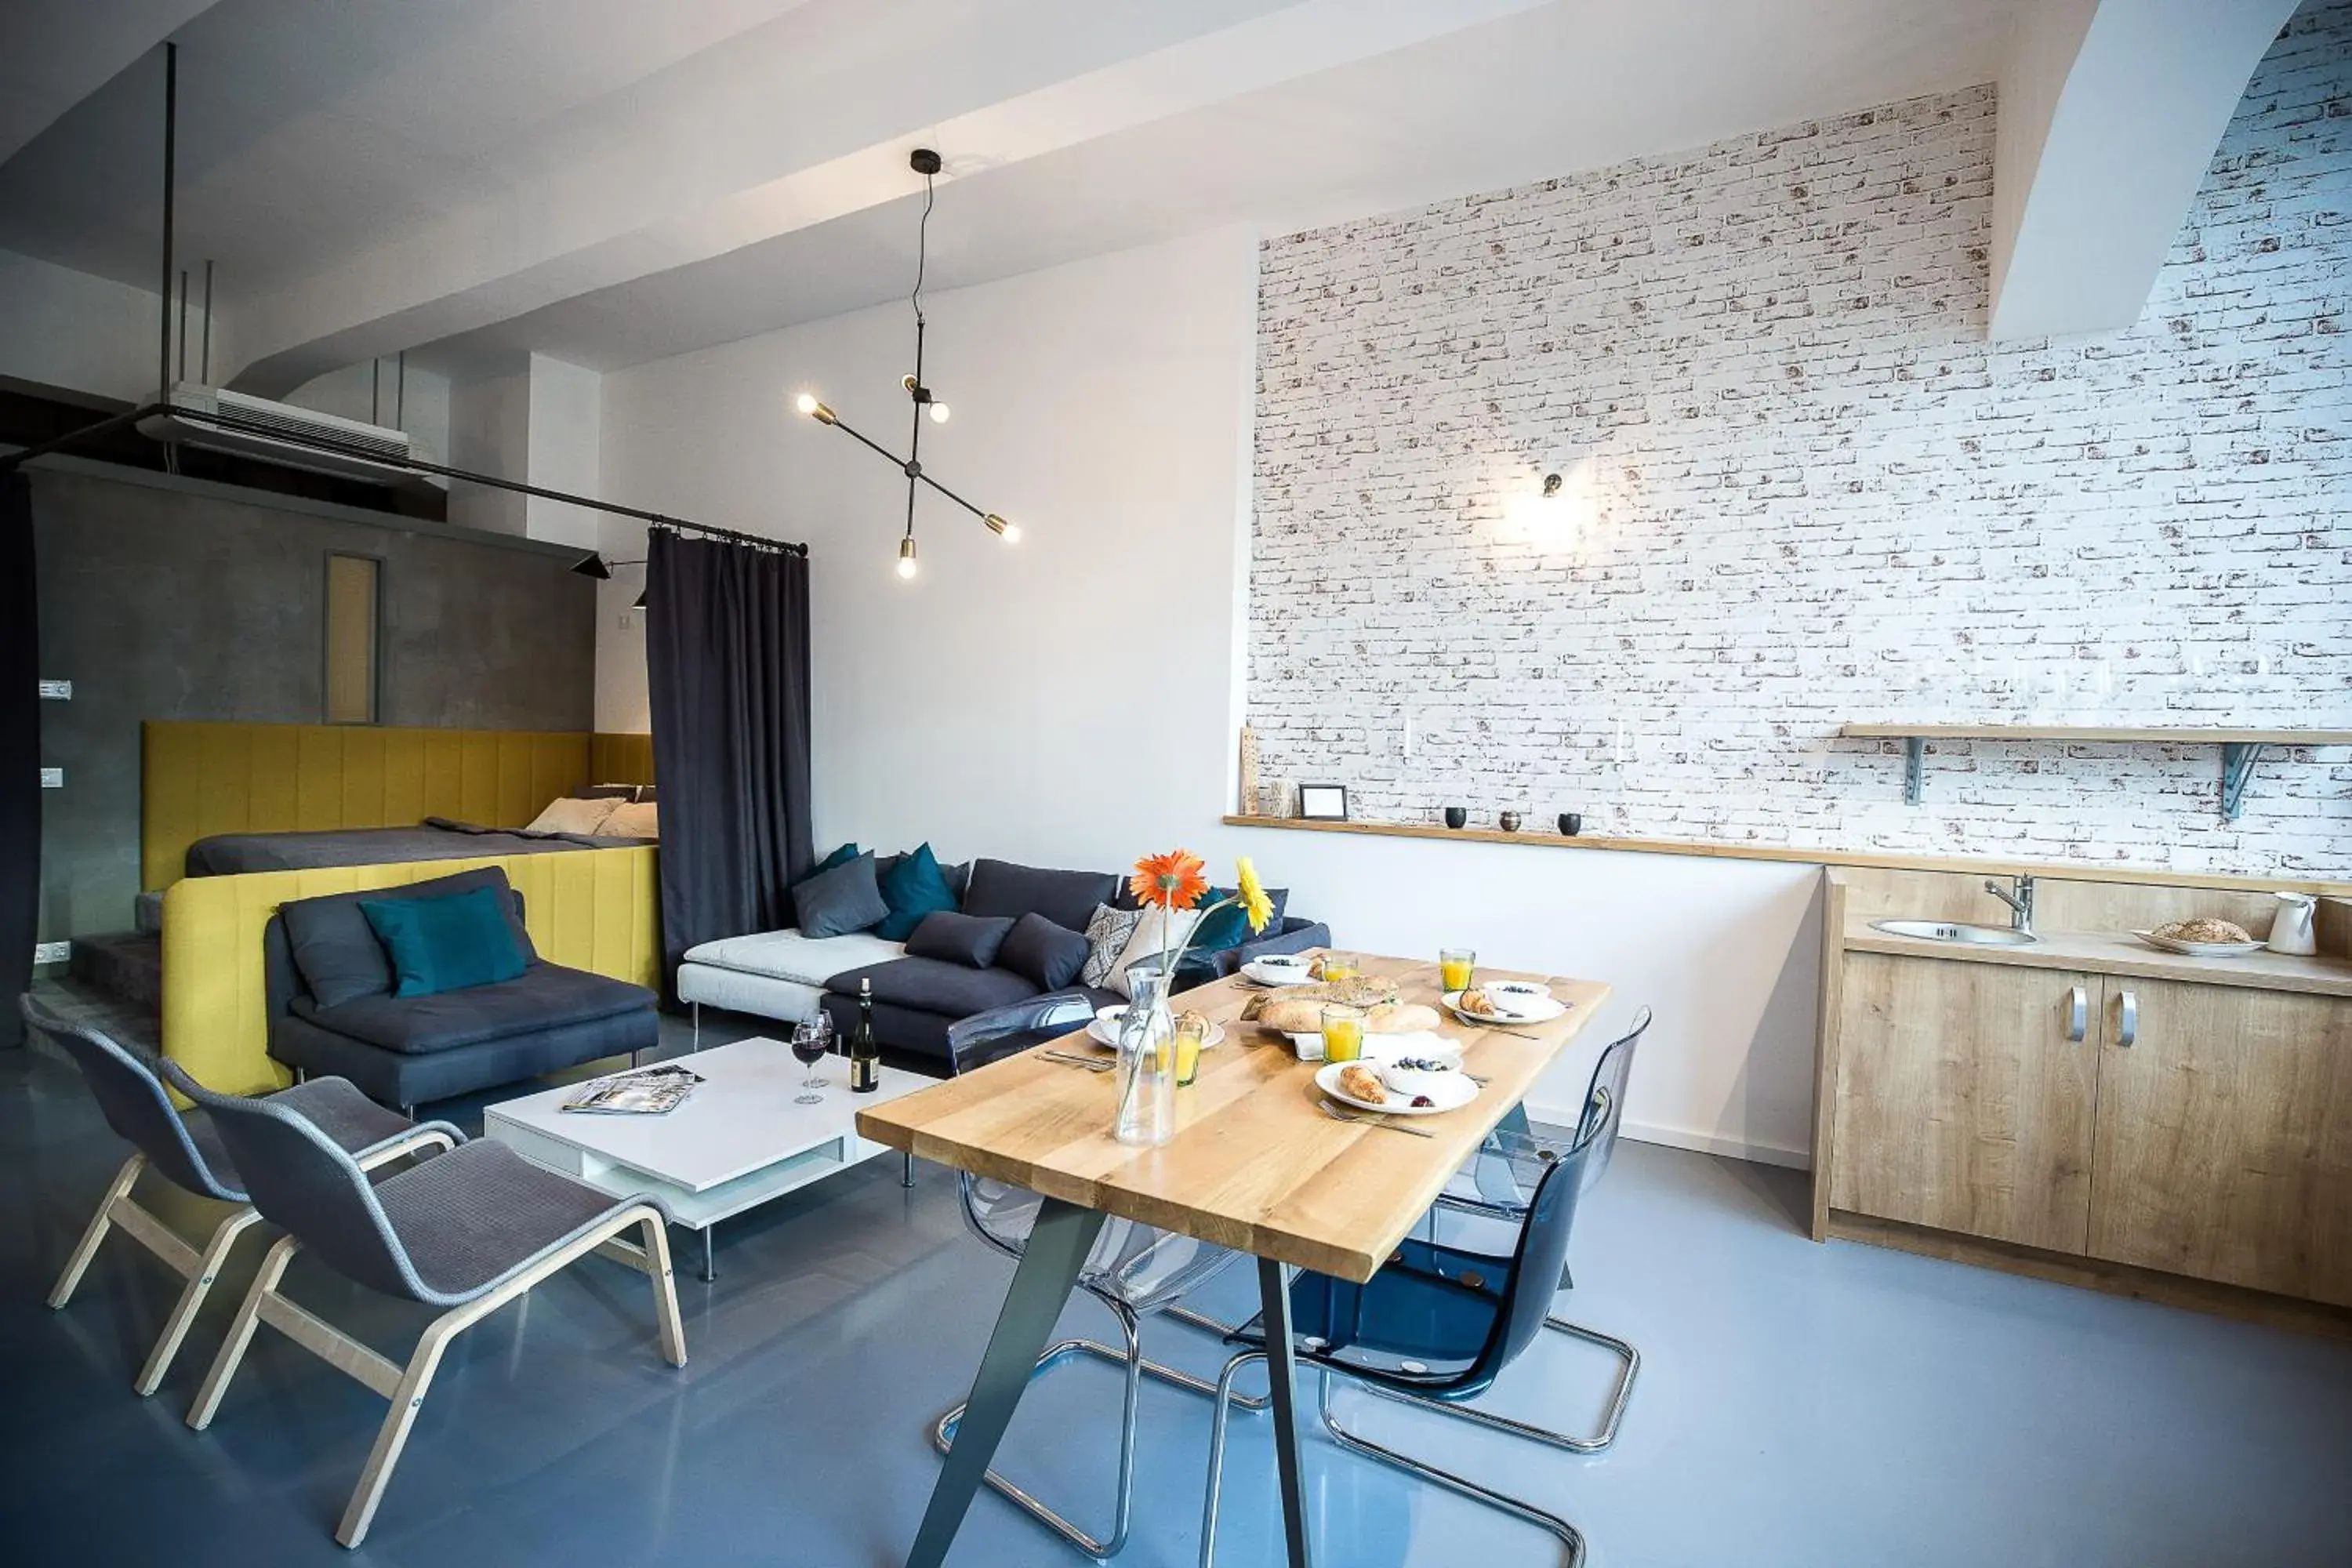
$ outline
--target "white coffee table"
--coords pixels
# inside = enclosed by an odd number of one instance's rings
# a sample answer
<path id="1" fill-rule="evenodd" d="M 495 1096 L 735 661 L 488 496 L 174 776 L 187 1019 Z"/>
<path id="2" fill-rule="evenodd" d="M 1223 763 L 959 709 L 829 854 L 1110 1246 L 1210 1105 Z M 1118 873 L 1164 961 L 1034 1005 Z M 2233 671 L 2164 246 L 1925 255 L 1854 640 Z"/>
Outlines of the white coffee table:
<path id="1" fill-rule="evenodd" d="M 836 1055 L 804 1068 L 781 1040 L 755 1037 L 676 1059 L 706 1079 L 677 1109 L 660 1116 L 580 1114 L 561 1109 L 586 1086 L 578 1082 L 486 1108 L 484 1131 L 535 1163 L 619 1197 L 645 1194 L 661 1199 L 678 1224 L 702 1233 L 704 1280 L 712 1279 L 711 1234 L 716 1223 L 888 1151 L 857 1136 L 855 1112 L 930 1085 L 933 1079 L 883 1066 L 877 1090 L 854 1095 L 848 1088 L 848 1062 Z M 830 1087 L 813 1092 L 802 1087 L 811 1076 L 828 1079 Z M 811 1092 L 822 1094 L 817 1105 L 798 1105 L 795 1099 Z M 904 1179 L 911 1185 L 911 1159 Z"/>

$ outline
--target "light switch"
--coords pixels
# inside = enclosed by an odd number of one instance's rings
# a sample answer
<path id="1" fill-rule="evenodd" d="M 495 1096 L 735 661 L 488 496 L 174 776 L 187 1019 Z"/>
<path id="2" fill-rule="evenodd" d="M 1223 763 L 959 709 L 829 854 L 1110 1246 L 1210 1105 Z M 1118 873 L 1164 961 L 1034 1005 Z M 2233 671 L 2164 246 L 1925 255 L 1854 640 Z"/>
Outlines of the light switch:
<path id="1" fill-rule="evenodd" d="M 64 784 L 64 770 L 60 768 L 45 768 L 40 769 L 40 783 L 42 788 L 62 788 Z"/>
<path id="2" fill-rule="evenodd" d="M 73 682 L 68 679 L 44 679 L 38 681 L 38 697 L 43 700 L 71 700 L 73 693 Z"/>

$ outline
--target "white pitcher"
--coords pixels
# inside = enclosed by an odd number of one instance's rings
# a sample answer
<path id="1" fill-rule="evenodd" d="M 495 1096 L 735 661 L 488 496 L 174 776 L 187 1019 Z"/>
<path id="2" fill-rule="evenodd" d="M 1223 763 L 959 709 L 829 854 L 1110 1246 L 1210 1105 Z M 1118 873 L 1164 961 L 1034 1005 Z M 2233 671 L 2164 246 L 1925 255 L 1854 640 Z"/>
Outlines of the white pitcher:
<path id="1" fill-rule="evenodd" d="M 2279 892 L 2275 894 L 2279 906 L 2265 944 L 2269 950 L 2282 954 L 2308 955 L 2315 952 L 2315 897 L 2294 892 Z"/>

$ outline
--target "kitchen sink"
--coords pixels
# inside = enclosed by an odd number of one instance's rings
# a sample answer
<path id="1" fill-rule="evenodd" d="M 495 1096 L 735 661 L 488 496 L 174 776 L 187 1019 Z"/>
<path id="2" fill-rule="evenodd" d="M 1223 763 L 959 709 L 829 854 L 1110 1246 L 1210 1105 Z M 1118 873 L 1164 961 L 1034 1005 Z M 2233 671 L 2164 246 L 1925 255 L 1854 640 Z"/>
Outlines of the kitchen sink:
<path id="1" fill-rule="evenodd" d="M 1963 944 L 2012 947 L 2033 944 L 2038 939 L 2033 934 L 2007 928 L 1935 921 L 1906 920 L 1882 920 L 1870 922 L 1874 929 L 1896 936 Z"/>

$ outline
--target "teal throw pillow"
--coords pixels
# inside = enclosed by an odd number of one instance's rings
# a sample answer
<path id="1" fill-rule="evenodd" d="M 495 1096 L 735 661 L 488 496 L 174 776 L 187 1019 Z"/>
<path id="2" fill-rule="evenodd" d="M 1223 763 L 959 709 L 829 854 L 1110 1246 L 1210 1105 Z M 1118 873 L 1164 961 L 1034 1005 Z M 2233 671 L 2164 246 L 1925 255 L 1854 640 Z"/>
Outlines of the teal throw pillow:
<path id="1" fill-rule="evenodd" d="M 361 900 L 358 907 L 391 958 L 395 976 L 394 997 L 420 997 L 514 979 L 522 974 L 527 965 L 500 904 L 502 891 L 486 887 L 446 897 Z"/>
<path id="2" fill-rule="evenodd" d="M 876 935 L 890 941 L 905 942 L 929 913 L 958 910 L 959 900 L 927 841 L 912 853 L 901 856 L 880 882 L 880 891 L 890 913 L 873 929 Z"/>
<path id="3" fill-rule="evenodd" d="M 1191 954 L 1207 954 L 1229 951 L 1257 936 L 1279 930 L 1286 900 L 1286 889 L 1268 889 L 1273 910 L 1266 932 L 1250 933 L 1245 911 L 1238 902 L 1210 913 L 1199 923 L 1187 952 Z M 1201 901 L 1201 908 L 1236 896 L 1236 889 L 1212 889 Z"/>

